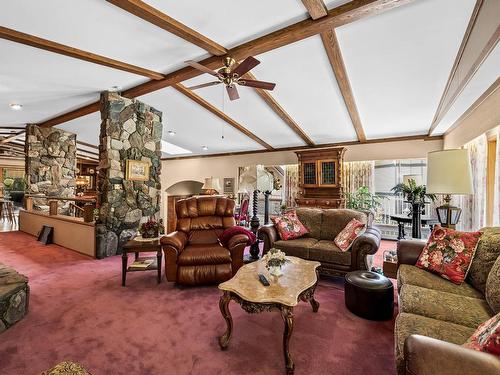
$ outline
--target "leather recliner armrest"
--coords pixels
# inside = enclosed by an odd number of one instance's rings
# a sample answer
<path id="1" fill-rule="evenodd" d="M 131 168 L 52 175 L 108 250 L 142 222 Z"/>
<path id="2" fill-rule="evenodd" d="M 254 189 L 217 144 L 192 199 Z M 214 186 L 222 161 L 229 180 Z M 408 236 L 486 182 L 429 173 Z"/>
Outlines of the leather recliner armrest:
<path id="1" fill-rule="evenodd" d="M 187 242 L 188 238 L 186 233 L 179 231 L 175 231 L 173 232 L 168 234 L 160 239 L 160 242 L 162 246 L 170 246 L 177 250 L 179 252 L 181 252 L 184 248 Z"/>
<path id="2" fill-rule="evenodd" d="M 258 237 L 259 239 L 264 241 L 263 254 L 263 255 L 267 253 L 274 245 L 275 241 L 279 240 L 279 236 L 277 231 L 273 224 L 268 224 L 259 228 L 258 233 Z"/>
<path id="3" fill-rule="evenodd" d="M 400 264 L 415 265 L 422 251 L 426 244 L 426 241 L 422 240 L 413 239 L 411 240 L 399 240 L 397 246 L 397 250 L 398 268 Z"/>
<path id="4" fill-rule="evenodd" d="M 366 269 L 367 265 L 365 261 L 366 256 L 369 255 L 375 254 L 379 248 L 381 239 L 381 234 L 379 230 L 373 227 L 368 227 L 365 232 L 357 237 L 354 241 L 351 247 L 351 264 L 353 269 Z"/>
<path id="5" fill-rule="evenodd" d="M 188 238 L 186 233 L 179 231 L 175 231 L 161 238 L 160 242 L 162 246 L 163 251 L 165 255 L 165 274 L 168 281 L 176 282 L 177 278 L 177 260 L 178 256 L 182 251 L 188 242 Z"/>
<path id="6" fill-rule="evenodd" d="M 466 374 L 473 375 L 500 374 L 500 360 L 493 355 L 462 347 L 462 346 L 420 335 L 410 335 L 406 340 L 404 346 L 405 369 L 407 374 L 416 375 L 449 375 Z"/>
<path id="7" fill-rule="evenodd" d="M 233 276 L 237 271 L 243 264 L 243 258 L 244 250 L 247 245 L 249 241 L 249 237 L 245 234 L 236 234 L 229 239 L 228 245 L 228 249 L 231 253 L 232 265 Z"/>

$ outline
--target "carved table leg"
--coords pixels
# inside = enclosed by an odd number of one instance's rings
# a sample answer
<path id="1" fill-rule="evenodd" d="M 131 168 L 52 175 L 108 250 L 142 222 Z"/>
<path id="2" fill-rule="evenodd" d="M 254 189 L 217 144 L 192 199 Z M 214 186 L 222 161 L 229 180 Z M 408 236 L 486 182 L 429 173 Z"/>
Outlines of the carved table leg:
<path id="1" fill-rule="evenodd" d="M 229 308 L 229 303 L 231 299 L 230 292 L 224 291 L 222 296 L 220 297 L 219 304 L 220 310 L 225 320 L 227 325 L 227 329 L 223 335 L 219 337 L 219 344 L 221 349 L 223 350 L 227 349 L 232 332 L 232 328 L 233 324 L 232 319 Z"/>
<path id="2" fill-rule="evenodd" d="M 312 295 L 309 300 L 310 303 L 312 307 L 314 313 L 316 313 L 318 311 L 320 304 L 315 300 L 314 295 Z"/>
<path id="3" fill-rule="evenodd" d="M 289 351 L 289 344 L 290 340 L 293 330 L 293 307 L 281 306 L 281 312 L 285 325 L 283 337 L 283 348 L 285 360 L 287 375 L 290 375 L 294 373 L 294 364 Z"/>

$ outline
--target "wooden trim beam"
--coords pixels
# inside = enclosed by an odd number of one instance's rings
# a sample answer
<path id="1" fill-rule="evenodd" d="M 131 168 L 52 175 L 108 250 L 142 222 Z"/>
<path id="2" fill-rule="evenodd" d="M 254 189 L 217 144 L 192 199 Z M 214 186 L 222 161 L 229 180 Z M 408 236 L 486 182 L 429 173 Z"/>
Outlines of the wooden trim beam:
<path id="1" fill-rule="evenodd" d="M 6 137 L 0 140 L 0 144 L 5 144 L 12 141 L 18 137 L 26 132 L 26 130 L 22 130 L 8 137 Z"/>
<path id="2" fill-rule="evenodd" d="M 356 21 L 365 17 L 373 16 L 412 2 L 415 0 L 355 0 L 332 9 L 328 11 L 328 15 L 317 20 L 307 19 L 268 34 L 230 49 L 224 57 L 212 56 L 199 62 L 210 69 L 216 69 L 222 66 L 222 60 L 226 55 L 238 60 L 242 60 L 249 56 L 258 55 L 309 37 L 317 34 L 328 28 L 341 26 Z M 200 75 L 200 71 L 188 66 L 165 75 L 164 79 L 149 81 L 126 90 L 121 93 L 123 97 L 133 98 L 153 92 Z M 39 124 L 44 127 L 53 126 L 99 110 L 99 101 L 56 117 Z"/>
<path id="3" fill-rule="evenodd" d="M 264 147 L 268 150 L 272 150 L 274 148 L 251 132 L 243 126 L 211 104 L 198 95 L 181 84 L 176 84 L 172 87 L 212 113 L 224 121 L 237 130 Z"/>
<path id="4" fill-rule="evenodd" d="M 480 22 L 481 24 L 480 15 L 481 11 L 492 4 L 498 8 L 498 0 L 477 0 L 453 65 L 446 85 L 430 127 L 429 130 L 429 136 L 448 112 L 457 99 L 479 68 L 496 46 L 500 37 L 500 25 L 498 25 L 490 37 L 486 39 L 479 37 L 479 43 L 485 43 L 479 53 L 469 66 L 465 66 L 464 57 L 468 51 L 469 42 L 473 39 L 473 43 L 478 43 L 478 38 L 471 38 L 471 35 L 482 32 Z M 490 19 L 486 22 L 497 22 L 497 19 Z"/>
<path id="5" fill-rule="evenodd" d="M 52 52 L 74 58 L 120 70 L 139 75 L 155 80 L 161 80 L 164 76 L 160 73 L 116 60 L 99 55 L 61 44 L 48 40 L 24 33 L 15 30 L 0 26 L 0 38 Z"/>
<path id="6" fill-rule="evenodd" d="M 178 160 L 187 159 L 204 158 L 228 156 L 243 155 L 269 152 L 290 151 L 295 151 L 309 149 L 319 149 L 333 147 L 349 146 L 363 144 L 358 141 L 346 141 L 348 142 L 343 142 L 323 144 L 316 144 L 313 146 L 303 146 L 293 147 L 275 148 L 272 150 L 257 150 L 234 152 L 203 155 L 182 156 L 170 158 L 161 158 L 161 160 Z M 443 135 L 435 136 L 429 136 L 425 134 L 423 135 L 405 136 L 385 138 L 367 140 L 364 144 L 371 144 L 395 142 L 406 141 L 416 141 L 421 140 L 426 141 L 443 140 Z"/>
<path id="7" fill-rule="evenodd" d="M 338 84 L 345 104 L 351 119 L 355 131 L 360 142 L 366 142 L 366 137 L 360 118 L 359 114 L 345 66 L 339 44 L 336 35 L 335 30 L 332 28 L 321 33 L 320 35 L 336 79 Z"/>
<path id="8" fill-rule="evenodd" d="M 254 89 L 264 102 L 283 120 L 290 129 L 304 141 L 307 145 L 312 146 L 314 145 L 314 142 L 280 105 L 268 90 L 254 88 Z M 258 79 L 251 73 L 249 71 L 246 75 L 249 79 L 256 80 Z"/>
<path id="9" fill-rule="evenodd" d="M 99 147 L 97 146 L 92 144 L 77 140 L 77 144 L 79 144 L 90 148 L 97 149 L 98 151 Z"/>
<path id="10" fill-rule="evenodd" d="M 314 20 L 324 17 L 328 14 L 327 9 L 323 1 L 324 0 L 301 0 L 303 4 L 307 10 L 311 18 Z"/>
<path id="11" fill-rule="evenodd" d="M 219 56 L 225 55 L 227 51 L 225 48 L 194 30 L 190 28 L 140 0 L 106 0 L 110 3 L 126 11 L 175 35 L 201 48 L 214 55 Z"/>

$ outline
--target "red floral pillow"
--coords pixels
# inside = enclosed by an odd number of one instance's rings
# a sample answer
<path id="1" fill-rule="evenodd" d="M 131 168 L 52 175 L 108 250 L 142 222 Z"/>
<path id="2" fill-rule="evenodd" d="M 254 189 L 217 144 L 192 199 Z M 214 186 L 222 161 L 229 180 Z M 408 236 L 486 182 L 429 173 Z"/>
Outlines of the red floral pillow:
<path id="1" fill-rule="evenodd" d="M 282 240 L 288 240 L 298 238 L 310 232 L 300 221 L 297 216 L 295 211 L 290 211 L 281 216 L 277 217 L 273 217 L 272 220 Z"/>
<path id="2" fill-rule="evenodd" d="M 334 240 L 335 245 L 342 251 L 344 252 L 348 250 L 354 241 L 364 229 L 366 225 L 358 220 L 354 218 L 338 233 Z"/>
<path id="3" fill-rule="evenodd" d="M 469 339 L 463 346 L 472 349 L 489 353 L 500 357 L 500 313 L 480 325 Z"/>
<path id="4" fill-rule="evenodd" d="M 460 284 L 464 281 L 469 269 L 478 243 L 482 233 L 480 232 L 462 232 L 447 228 L 443 228 L 437 225 L 434 229 L 416 264 L 417 267 L 424 269 L 437 274 L 446 279 L 456 284 Z"/>

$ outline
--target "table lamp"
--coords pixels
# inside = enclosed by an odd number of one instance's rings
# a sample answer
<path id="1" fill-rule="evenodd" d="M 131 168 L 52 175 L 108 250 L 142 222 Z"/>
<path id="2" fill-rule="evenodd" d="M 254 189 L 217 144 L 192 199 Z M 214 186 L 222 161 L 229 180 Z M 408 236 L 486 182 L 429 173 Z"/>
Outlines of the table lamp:
<path id="1" fill-rule="evenodd" d="M 209 178 L 205 178 L 205 182 L 201 189 L 204 195 L 213 195 L 218 194 L 221 189 L 219 180 L 218 178 L 208 177 Z"/>
<path id="2" fill-rule="evenodd" d="M 438 219 L 442 226 L 454 229 L 460 218 L 461 212 L 461 208 L 450 205 L 451 195 L 466 195 L 474 193 L 473 189 L 471 168 L 468 150 L 464 149 L 449 149 L 451 150 L 437 151 L 428 153 L 427 164 L 427 194 L 444 194 L 445 205 L 436 208 Z"/>

